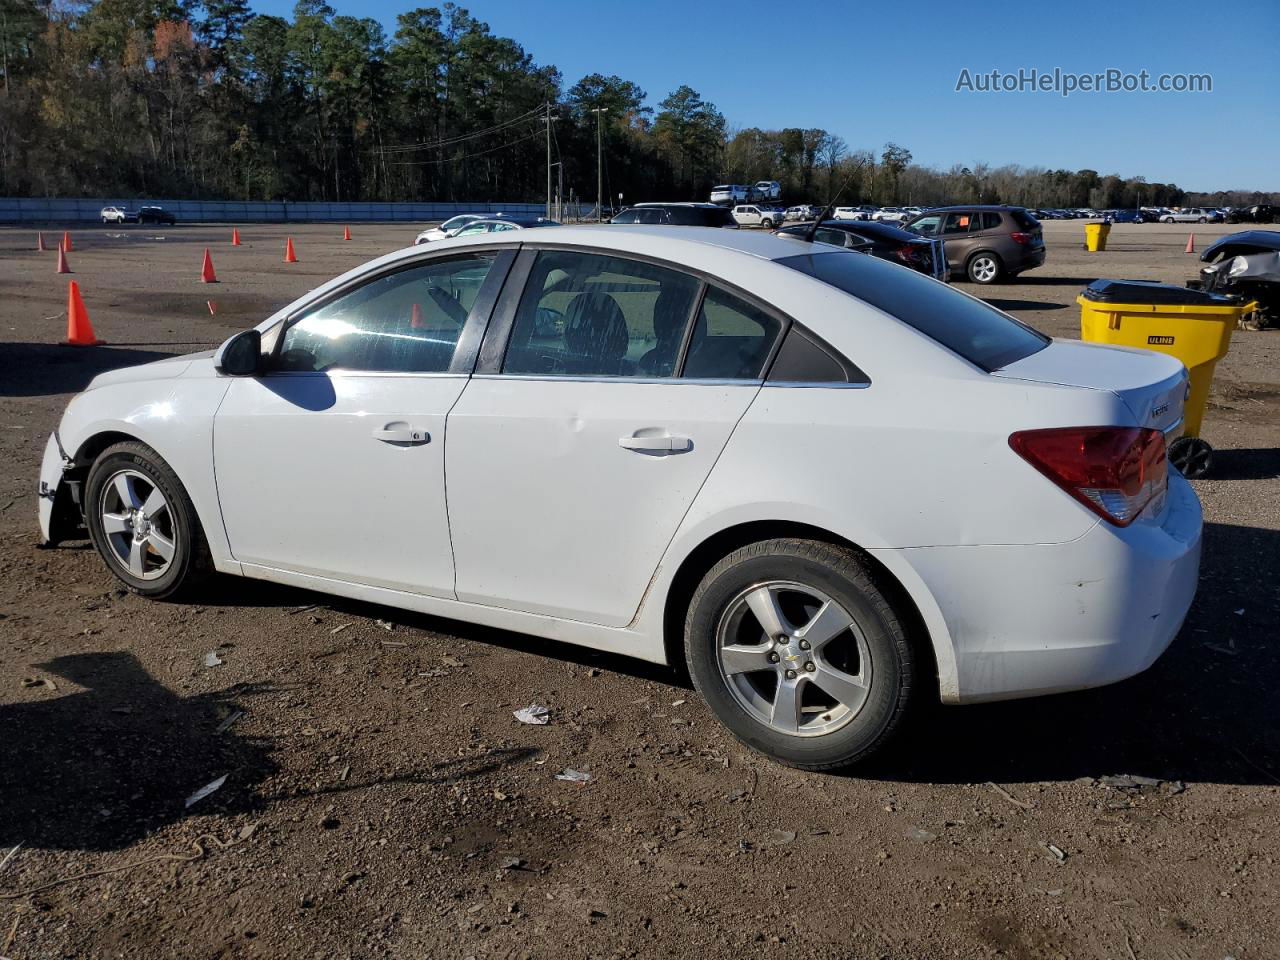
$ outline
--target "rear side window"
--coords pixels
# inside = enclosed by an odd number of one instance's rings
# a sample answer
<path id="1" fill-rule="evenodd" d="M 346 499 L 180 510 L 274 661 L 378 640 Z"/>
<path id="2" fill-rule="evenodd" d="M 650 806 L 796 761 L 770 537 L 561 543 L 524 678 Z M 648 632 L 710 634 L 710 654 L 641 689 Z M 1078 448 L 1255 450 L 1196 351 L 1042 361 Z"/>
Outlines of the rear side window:
<path id="1" fill-rule="evenodd" d="M 981 228 L 984 230 L 992 230 L 1000 228 L 1002 221 L 1001 217 L 999 213 L 986 211 L 981 213 Z"/>
<path id="2" fill-rule="evenodd" d="M 1014 221 L 1022 230 L 1030 230 L 1040 226 L 1039 221 L 1027 211 L 1023 210 L 1014 210 L 1011 214 Z"/>
<path id="3" fill-rule="evenodd" d="M 902 270 L 878 258 L 832 253 L 793 256 L 775 261 L 844 291 L 902 321 L 982 369 L 992 372 L 1042 350 L 1050 341 L 1045 336 L 975 298 L 971 298 L 916 271 Z"/>
<path id="4" fill-rule="evenodd" d="M 739 298 L 715 287 L 708 287 L 692 333 L 683 372 L 684 378 L 707 379 L 759 379 L 781 329 L 779 320 Z"/>

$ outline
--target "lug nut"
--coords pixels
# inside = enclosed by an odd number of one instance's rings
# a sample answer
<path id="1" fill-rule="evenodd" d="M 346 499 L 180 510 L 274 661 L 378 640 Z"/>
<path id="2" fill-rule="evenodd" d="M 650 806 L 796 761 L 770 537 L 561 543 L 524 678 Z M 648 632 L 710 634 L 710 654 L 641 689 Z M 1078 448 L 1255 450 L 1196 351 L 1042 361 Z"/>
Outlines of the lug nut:
<path id="1" fill-rule="evenodd" d="M 797 675 L 796 671 L 792 669 L 787 669 L 785 675 L 787 679 L 796 679 Z"/>
<path id="2" fill-rule="evenodd" d="M 784 635 L 780 635 L 776 638 L 776 642 L 781 645 L 787 645 L 791 639 L 787 635 L 783 634 Z"/>
<path id="3" fill-rule="evenodd" d="M 811 661 L 805 662 L 804 669 L 808 672 L 814 672 L 816 668 L 814 663 Z"/>
<path id="4" fill-rule="evenodd" d="M 803 650 L 810 650 L 810 645 L 807 640 L 801 640 L 799 643 L 800 648 Z"/>
<path id="5" fill-rule="evenodd" d="M 772 663 L 778 663 L 780 659 L 779 655 L 775 652 L 770 652 L 768 655 L 768 660 Z"/>

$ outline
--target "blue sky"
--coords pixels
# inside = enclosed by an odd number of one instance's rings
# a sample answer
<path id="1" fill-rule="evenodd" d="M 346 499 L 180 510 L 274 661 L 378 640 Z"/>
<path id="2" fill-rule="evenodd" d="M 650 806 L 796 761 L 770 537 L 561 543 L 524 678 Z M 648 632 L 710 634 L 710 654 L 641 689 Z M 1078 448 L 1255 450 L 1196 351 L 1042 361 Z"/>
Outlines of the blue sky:
<path id="1" fill-rule="evenodd" d="M 1074 2 L 915 0 L 900 2 L 716 0 L 458 0 L 495 33 L 517 39 L 538 63 L 558 66 L 567 86 L 588 73 L 616 74 L 646 89 L 652 106 L 683 82 L 719 107 L 733 127 L 819 126 L 844 136 L 852 148 L 878 149 L 888 140 L 907 146 L 917 162 L 935 166 L 1012 163 L 1143 176 L 1194 190 L 1241 189 L 1280 190 L 1280 0 L 1238 0 L 1214 4 L 1176 0 L 1156 3 Z M 1213 77 L 1212 93 L 991 93 L 955 93 L 957 80 L 965 67 L 973 74 L 1035 68 L 1041 71 L 1097 72 L 1206 73 Z M 328 0 L 341 14 L 376 17 L 392 34 L 398 12 L 442 3 L 405 0 Z M 257 11 L 288 16 L 293 0 L 258 0 Z"/>

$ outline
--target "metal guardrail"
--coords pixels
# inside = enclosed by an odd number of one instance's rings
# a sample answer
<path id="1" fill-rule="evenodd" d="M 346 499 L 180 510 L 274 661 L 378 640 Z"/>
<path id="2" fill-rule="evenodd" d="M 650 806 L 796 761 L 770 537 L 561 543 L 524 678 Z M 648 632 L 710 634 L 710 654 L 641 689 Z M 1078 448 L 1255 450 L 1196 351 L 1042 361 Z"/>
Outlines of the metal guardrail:
<path id="1" fill-rule="evenodd" d="M 446 219 L 460 213 L 503 213 L 538 216 L 545 212 L 543 203 L 376 203 L 219 201 L 149 198 L 144 201 L 105 197 L 101 198 L 0 198 L 0 223 L 53 223 L 99 221 L 102 207 L 116 206 L 135 211 L 141 205 L 157 205 L 174 214 L 179 222 L 420 222 Z"/>

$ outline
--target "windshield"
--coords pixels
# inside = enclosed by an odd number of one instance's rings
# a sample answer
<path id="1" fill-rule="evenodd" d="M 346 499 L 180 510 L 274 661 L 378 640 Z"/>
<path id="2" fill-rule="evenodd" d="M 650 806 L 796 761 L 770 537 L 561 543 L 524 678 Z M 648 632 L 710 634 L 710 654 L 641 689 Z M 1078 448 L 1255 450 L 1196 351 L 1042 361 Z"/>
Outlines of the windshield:
<path id="1" fill-rule="evenodd" d="M 902 321 L 982 369 L 992 372 L 1042 350 L 1050 339 L 976 298 L 970 297 L 916 271 L 899 267 L 874 257 L 838 252 L 791 256 L 775 261 L 839 289 Z"/>

